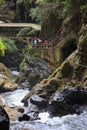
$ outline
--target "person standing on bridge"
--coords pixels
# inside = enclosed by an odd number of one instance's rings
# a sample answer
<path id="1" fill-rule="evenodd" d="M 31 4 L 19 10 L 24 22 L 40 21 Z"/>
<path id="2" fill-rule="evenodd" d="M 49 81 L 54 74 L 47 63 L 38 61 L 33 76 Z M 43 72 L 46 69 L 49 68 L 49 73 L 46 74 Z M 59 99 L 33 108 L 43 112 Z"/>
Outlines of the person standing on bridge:
<path id="1" fill-rule="evenodd" d="M 47 41 L 49 40 L 44 40 L 45 49 L 46 48 L 48 48 L 48 46 L 47 46 L 49 42 Z"/>

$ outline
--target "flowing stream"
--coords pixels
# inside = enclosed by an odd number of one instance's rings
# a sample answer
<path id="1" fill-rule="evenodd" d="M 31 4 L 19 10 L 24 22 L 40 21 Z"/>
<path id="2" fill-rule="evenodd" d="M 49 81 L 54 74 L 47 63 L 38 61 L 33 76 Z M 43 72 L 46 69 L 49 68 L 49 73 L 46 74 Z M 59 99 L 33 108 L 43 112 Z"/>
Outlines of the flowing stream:
<path id="1" fill-rule="evenodd" d="M 68 115 L 60 117 L 56 117 L 50 118 L 50 117 L 49 113 L 45 112 L 44 113 L 40 113 L 39 116 L 40 119 L 33 121 L 25 121 L 19 122 L 18 120 L 12 121 L 11 119 L 10 126 L 10 130 L 87 130 L 87 106 L 82 106 L 81 108 L 83 111 L 83 113 L 79 115 L 74 114 L 72 115 Z M 28 90 L 24 90 L 20 89 L 18 90 L 16 90 L 12 92 L 9 92 L 2 94 L 3 99 L 3 103 L 9 105 L 10 107 L 19 106 L 23 106 L 23 102 L 22 104 L 21 101 L 26 94 L 30 92 Z"/>
<path id="2" fill-rule="evenodd" d="M 11 122 L 11 129 L 9 130 L 87 130 L 87 112 L 83 112 L 81 115 L 75 115 L 77 114 L 71 115 L 64 116 L 60 118 L 61 117 L 57 117 L 51 118 L 47 116 L 50 114 L 46 113 L 42 113 L 41 115 L 41 119 L 33 122 L 21 122 L 15 121 L 17 122 Z"/>

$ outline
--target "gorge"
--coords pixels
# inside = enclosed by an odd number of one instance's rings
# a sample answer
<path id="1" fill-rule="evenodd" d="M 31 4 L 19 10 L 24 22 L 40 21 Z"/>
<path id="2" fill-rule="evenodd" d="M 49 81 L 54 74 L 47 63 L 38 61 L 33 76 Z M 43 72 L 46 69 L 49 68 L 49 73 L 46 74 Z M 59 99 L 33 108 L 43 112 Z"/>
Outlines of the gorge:
<path id="1" fill-rule="evenodd" d="M 87 0 L 62 0 L 49 0 L 13 0 L 7 0 L 0 2 L 0 21 L 2 21 L 0 24 L 0 129 L 7 130 L 87 130 L 87 15 L 86 11 L 87 5 Z"/>

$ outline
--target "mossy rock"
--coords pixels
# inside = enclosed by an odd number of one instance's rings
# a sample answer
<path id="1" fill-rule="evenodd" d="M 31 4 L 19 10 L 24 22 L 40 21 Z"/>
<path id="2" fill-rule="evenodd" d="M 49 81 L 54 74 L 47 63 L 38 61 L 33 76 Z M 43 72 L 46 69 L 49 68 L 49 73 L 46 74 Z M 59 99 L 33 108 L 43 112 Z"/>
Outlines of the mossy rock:
<path id="1" fill-rule="evenodd" d="M 79 41 L 78 47 L 79 47 L 83 50 L 84 50 L 87 49 L 87 35 L 85 35 L 85 36 L 80 38 Z M 86 50 L 86 51 L 87 51 L 87 50 Z"/>
<path id="2" fill-rule="evenodd" d="M 73 68 L 72 70 L 72 67 L 68 61 L 64 61 L 60 67 L 60 70 L 59 75 L 60 73 L 59 77 L 64 78 L 66 78 L 70 76 L 72 72 Z"/>
<path id="3" fill-rule="evenodd" d="M 60 67 L 56 69 L 56 70 L 49 78 L 49 79 L 53 78 L 58 79 L 65 79 L 63 78 L 67 79 L 72 77 L 73 72 L 73 68 L 69 61 L 64 61 L 60 66 Z"/>

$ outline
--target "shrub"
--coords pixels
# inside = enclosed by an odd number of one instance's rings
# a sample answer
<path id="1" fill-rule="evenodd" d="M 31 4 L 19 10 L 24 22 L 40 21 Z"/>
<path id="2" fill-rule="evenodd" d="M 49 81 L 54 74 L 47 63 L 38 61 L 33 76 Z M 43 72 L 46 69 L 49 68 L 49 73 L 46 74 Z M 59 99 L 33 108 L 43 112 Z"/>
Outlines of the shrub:
<path id="1" fill-rule="evenodd" d="M 3 43 L 0 37 L 0 55 L 3 56 L 5 55 L 6 47 Z"/>
<path id="2" fill-rule="evenodd" d="M 33 29 L 30 27 L 28 28 L 22 28 L 17 35 L 18 36 L 24 36 Z"/>
<path id="3" fill-rule="evenodd" d="M 0 0 L 0 5 L 4 4 L 5 2 L 5 0 Z"/>
<path id="4" fill-rule="evenodd" d="M 2 41 L 5 47 L 6 47 L 6 51 L 9 53 L 15 53 L 13 52 L 18 51 L 18 49 L 15 44 L 15 41 L 11 39 L 7 38 L 2 38 Z"/>
<path id="5" fill-rule="evenodd" d="M 85 5 L 81 5 L 80 8 L 81 12 L 83 13 L 87 8 L 87 4 L 83 4 Z"/>

